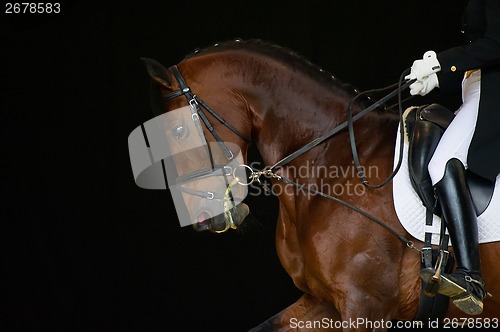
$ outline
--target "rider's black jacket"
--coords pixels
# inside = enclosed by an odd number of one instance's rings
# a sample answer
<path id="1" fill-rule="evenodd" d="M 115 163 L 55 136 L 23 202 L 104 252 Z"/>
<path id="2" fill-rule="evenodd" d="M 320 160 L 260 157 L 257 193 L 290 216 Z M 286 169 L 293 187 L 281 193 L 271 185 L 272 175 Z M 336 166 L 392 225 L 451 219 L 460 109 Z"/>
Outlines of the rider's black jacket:
<path id="1" fill-rule="evenodd" d="M 475 131 L 468 155 L 468 165 L 470 170 L 493 181 L 500 172 L 500 0 L 470 0 L 465 10 L 463 19 L 462 32 L 467 39 L 466 44 L 438 53 L 438 59 L 442 68 L 438 75 L 441 92 L 449 92 L 460 91 L 462 78 L 467 70 L 481 69 L 481 86 L 479 112 Z"/>

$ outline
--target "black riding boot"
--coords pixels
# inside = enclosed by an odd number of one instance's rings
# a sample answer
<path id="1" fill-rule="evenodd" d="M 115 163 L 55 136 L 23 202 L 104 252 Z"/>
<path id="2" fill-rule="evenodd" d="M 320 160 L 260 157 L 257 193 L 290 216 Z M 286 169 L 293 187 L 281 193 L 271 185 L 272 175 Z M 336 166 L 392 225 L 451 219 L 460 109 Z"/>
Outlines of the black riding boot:
<path id="1" fill-rule="evenodd" d="M 483 308 L 483 300 L 487 293 L 481 276 L 478 237 L 477 219 L 466 180 L 464 166 L 458 159 L 452 158 L 446 165 L 445 174 L 442 180 L 435 185 L 436 196 L 442 210 L 442 214 L 450 236 L 456 258 L 457 265 L 456 272 L 452 274 L 442 273 L 442 281 L 437 292 L 452 298 L 455 305 L 465 313 L 473 315 L 480 314 Z M 424 269 L 421 274 L 425 282 L 435 273 L 429 269 Z"/>
<path id="2" fill-rule="evenodd" d="M 413 128 L 408 128 L 411 133 L 411 144 L 409 148 L 408 158 L 410 177 L 415 190 L 427 209 L 433 210 L 435 215 L 442 215 L 436 212 L 436 201 L 430 176 L 427 167 L 432 156 L 440 140 L 444 130 L 436 124 L 430 121 L 422 120 L 414 120 Z M 416 116 L 420 117 L 419 112 L 422 110 L 418 110 Z M 407 127 L 410 127 L 408 121 L 407 119 Z"/>

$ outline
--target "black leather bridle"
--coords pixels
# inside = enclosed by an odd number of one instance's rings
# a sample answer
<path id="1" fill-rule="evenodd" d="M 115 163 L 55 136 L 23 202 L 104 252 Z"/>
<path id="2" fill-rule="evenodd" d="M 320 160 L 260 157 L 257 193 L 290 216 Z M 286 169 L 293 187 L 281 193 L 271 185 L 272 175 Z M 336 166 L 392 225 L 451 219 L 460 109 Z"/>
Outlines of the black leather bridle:
<path id="1" fill-rule="evenodd" d="M 206 104 L 202 99 L 195 95 L 187 84 L 176 65 L 173 65 L 168 70 L 175 78 L 180 88 L 161 97 L 165 102 L 181 96 L 185 97 L 190 107 L 192 113 L 192 117 L 194 121 L 201 119 L 208 130 L 214 138 L 229 162 L 233 161 L 235 157 L 232 152 L 227 146 L 212 125 L 203 110 L 205 110 L 221 123 L 250 145 L 251 141 L 245 137 L 233 126 L 226 121 Z M 233 170 L 227 166 L 221 166 L 216 164 L 210 147 L 207 145 L 207 151 L 211 164 L 211 168 L 202 169 L 186 174 L 179 176 L 176 181 L 177 184 L 182 184 L 213 173 L 217 169 L 222 169 L 222 173 L 226 178 L 233 174 Z M 191 194 L 211 199 L 223 197 L 215 197 L 214 193 L 207 191 L 207 192 L 189 189 L 183 187 L 181 190 Z M 199 135 L 203 135 L 202 129 Z"/>

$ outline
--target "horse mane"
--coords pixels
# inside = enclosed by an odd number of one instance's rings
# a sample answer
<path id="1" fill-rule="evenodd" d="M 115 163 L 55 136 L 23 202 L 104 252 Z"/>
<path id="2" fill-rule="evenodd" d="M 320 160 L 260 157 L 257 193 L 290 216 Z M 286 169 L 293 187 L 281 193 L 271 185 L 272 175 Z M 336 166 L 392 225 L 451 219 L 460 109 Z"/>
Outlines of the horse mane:
<path id="1" fill-rule="evenodd" d="M 296 52 L 290 49 L 278 45 L 274 43 L 258 39 L 243 40 L 241 39 L 236 39 L 214 44 L 202 49 L 197 49 L 192 53 L 186 56 L 185 60 L 195 56 L 214 52 L 218 52 L 226 50 L 240 50 L 242 49 L 268 56 L 281 61 L 304 73 L 310 77 L 328 86 L 333 87 L 346 93 L 352 96 L 358 95 L 359 91 L 351 85 L 343 82 L 329 72 L 324 70 Z"/>

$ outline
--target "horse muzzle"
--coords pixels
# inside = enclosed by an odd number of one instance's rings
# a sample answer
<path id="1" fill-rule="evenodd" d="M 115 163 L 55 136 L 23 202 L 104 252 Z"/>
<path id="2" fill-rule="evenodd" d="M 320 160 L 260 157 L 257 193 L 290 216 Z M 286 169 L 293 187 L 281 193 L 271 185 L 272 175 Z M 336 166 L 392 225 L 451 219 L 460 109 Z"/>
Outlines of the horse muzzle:
<path id="1" fill-rule="evenodd" d="M 216 233 L 221 233 L 225 232 L 231 228 L 233 229 L 237 229 L 237 227 L 243 223 L 244 219 L 248 216 L 249 212 L 249 207 L 245 203 L 241 203 L 222 214 L 219 214 L 215 216 L 211 216 L 210 211 L 200 211 L 197 218 L 198 218 L 199 222 L 193 223 L 193 229 L 198 232 L 206 231 L 210 231 Z"/>

